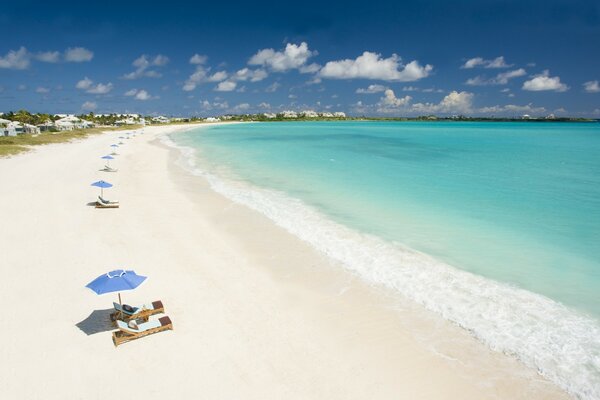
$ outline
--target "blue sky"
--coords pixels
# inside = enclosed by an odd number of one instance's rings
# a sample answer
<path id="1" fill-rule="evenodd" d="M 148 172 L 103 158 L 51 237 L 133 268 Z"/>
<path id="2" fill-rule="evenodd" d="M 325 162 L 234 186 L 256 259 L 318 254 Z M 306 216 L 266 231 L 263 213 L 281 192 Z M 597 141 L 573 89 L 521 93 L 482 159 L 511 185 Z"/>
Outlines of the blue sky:
<path id="1" fill-rule="evenodd" d="M 600 117 L 600 2 L 583 0 L 513 1 L 457 1 L 331 2 L 226 2 L 207 4 L 174 1 L 161 5 L 131 0 L 114 6 L 77 2 L 13 2 L 0 7 L 0 112 L 24 108 L 39 112 L 133 112 L 176 115 L 213 115 L 231 112 L 274 112 L 288 110 L 344 111 L 353 115 L 409 116 L 426 114 L 511 115 L 563 115 Z"/>

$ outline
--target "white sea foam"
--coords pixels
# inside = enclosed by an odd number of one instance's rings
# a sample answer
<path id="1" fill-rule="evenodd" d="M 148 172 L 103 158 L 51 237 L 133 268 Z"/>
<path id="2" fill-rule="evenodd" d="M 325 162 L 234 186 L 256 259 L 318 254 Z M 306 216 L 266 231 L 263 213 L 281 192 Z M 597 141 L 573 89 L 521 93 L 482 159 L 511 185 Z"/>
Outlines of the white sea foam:
<path id="1" fill-rule="evenodd" d="M 546 297 L 469 273 L 455 268 L 417 251 L 384 241 L 376 237 L 358 232 L 332 221 L 311 207 L 282 193 L 252 186 L 244 182 L 222 177 L 202 169 L 197 165 L 195 151 L 187 147 L 181 147 L 165 137 L 163 143 L 179 148 L 183 153 L 186 166 L 195 174 L 204 177 L 215 191 L 266 216 L 285 229 L 313 246 L 371 284 L 388 287 L 462 327 L 494 350 L 512 355 L 567 391 L 582 399 L 600 399 L 600 326 L 597 321 L 564 306 Z"/>

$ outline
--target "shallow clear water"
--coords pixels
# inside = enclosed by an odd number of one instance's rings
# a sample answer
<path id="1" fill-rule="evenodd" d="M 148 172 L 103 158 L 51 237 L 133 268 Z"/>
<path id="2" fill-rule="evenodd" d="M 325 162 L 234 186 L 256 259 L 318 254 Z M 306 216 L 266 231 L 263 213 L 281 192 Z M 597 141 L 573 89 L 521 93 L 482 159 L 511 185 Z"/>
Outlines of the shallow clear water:
<path id="1" fill-rule="evenodd" d="M 600 124 L 562 123 L 289 122 L 214 126 L 171 136 L 178 145 L 196 149 L 194 163 L 227 194 L 263 212 L 288 229 L 346 264 L 365 279 L 391 287 L 470 330 L 491 347 L 514 354 L 584 399 L 600 393 L 600 338 L 600 326 Z M 575 379 L 562 369 L 578 363 L 584 368 Z M 550 346 L 557 348 L 548 360 L 542 360 L 539 353 Z M 567 348 L 575 340 L 577 349 Z"/>

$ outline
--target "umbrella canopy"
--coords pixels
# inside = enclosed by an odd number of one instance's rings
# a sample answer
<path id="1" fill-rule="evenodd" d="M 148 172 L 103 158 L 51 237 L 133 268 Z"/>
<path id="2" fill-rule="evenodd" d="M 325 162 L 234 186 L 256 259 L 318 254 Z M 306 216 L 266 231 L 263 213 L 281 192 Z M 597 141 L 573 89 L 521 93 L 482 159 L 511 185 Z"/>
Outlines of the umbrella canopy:
<path id="1" fill-rule="evenodd" d="M 92 185 L 91 186 L 101 187 L 101 197 L 103 197 L 103 189 L 112 187 L 113 185 L 109 183 L 102 180 L 90 184 Z"/>
<path id="2" fill-rule="evenodd" d="M 105 181 L 101 180 L 96 182 L 95 182 L 90 185 L 93 186 L 99 187 L 103 189 L 104 188 L 109 188 L 113 186 L 113 185 Z"/>
<path id="3" fill-rule="evenodd" d="M 118 147 L 118 145 L 116 144 L 111 144 L 110 147 Z"/>
<path id="4" fill-rule="evenodd" d="M 147 277 L 138 275 L 132 270 L 124 270 L 120 269 L 111 271 L 101 275 L 85 286 L 92 290 L 98 295 L 113 292 L 117 292 L 135 289 L 147 279 Z"/>
<path id="5" fill-rule="evenodd" d="M 106 155 L 100 158 L 107 160 L 107 164 L 110 168 L 110 160 L 114 159 L 115 158 L 110 155 Z"/>

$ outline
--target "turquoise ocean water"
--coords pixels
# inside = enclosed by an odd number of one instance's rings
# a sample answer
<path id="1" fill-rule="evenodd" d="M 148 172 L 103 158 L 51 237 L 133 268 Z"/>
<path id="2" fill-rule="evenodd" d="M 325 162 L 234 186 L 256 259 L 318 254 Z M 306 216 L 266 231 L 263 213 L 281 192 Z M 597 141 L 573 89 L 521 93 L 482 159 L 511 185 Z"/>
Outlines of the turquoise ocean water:
<path id="1" fill-rule="evenodd" d="M 290 122 L 225 125 L 202 128 L 170 136 L 176 145 L 185 149 L 189 162 L 199 174 L 204 175 L 218 191 L 267 215 L 274 221 L 326 253 L 369 282 L 388 287 L 465 328 L 494 349 L 512 354 L 580 398 L 600 398 L 600 123 L 331 122 Z"/>

